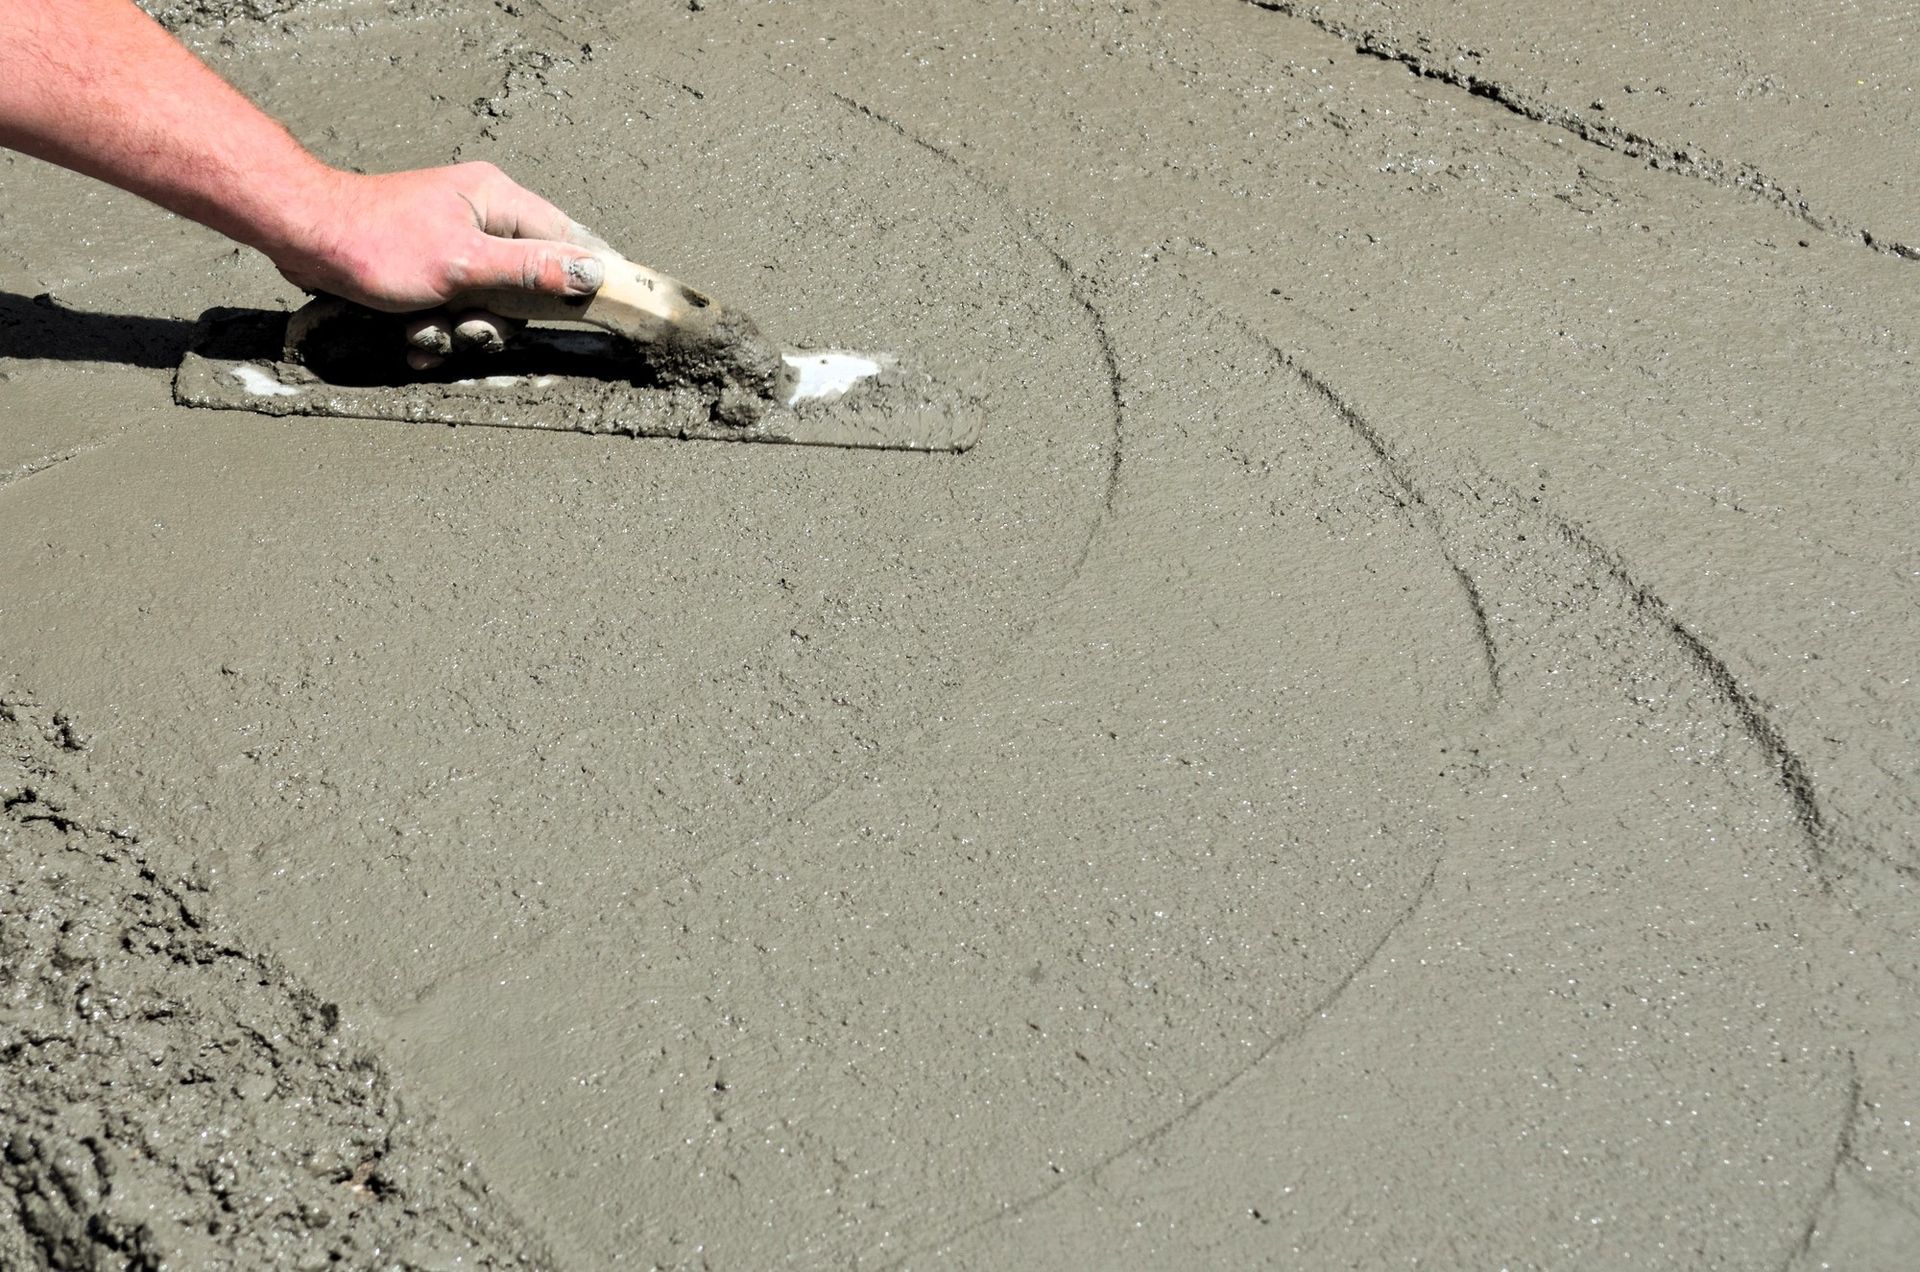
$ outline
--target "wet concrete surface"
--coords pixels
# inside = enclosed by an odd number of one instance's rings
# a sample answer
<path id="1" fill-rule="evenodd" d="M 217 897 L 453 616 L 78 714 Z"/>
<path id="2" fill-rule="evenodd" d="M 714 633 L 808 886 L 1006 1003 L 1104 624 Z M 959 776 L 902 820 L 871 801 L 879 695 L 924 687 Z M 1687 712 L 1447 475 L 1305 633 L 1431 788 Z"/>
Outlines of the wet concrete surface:
<path id="1" fill-rule="evenodd" d="M 373 167 L 491 158 L 638 259 L 736 300 L 786 344 L 929 352 L 973 377 L 985 428 L 965 456 L 870 454 L 187 411 L 170 402 L 170 366 L 203 308 L 297 304 L 270 269 L 195 229 L 23 159 L 7 160 L 0 260 L 0 532 L 13 547 L 0 598 L 0 670 L 87 729 L 83 796 L 120 808 L 156 878 L 190 878 L 202 924 L 338 1009 L 380 1075 L 434 1122 L 419 1152 L 469 1160 L 499 1249 L 568 1266 L 1389 1265 L 1894 1267 L 1920 1233 L 1913 1055 L 1915 775 L 1914 265 L 1898 254 L 1913 179 L 1860 144 L 1779 149 L 1721 108 L 1769 76 L 1842 140 L 1873 101 L 1909 119 L 1898 22 L 1787 7 L 1758 22 L 1670 5 L 1669 40 L 1595 45 L 1597 19 L 1475 6 L 666 4 L 492 9 L 338 3 L 186 26 L 187 36 L 331 159 Z M 1619 125 L 1692 151 L 1676 166 L 1554 112 L 1622 76 L 1693 92 Z M 1871 100 L 1836 68 L 1876 67 Z"/>

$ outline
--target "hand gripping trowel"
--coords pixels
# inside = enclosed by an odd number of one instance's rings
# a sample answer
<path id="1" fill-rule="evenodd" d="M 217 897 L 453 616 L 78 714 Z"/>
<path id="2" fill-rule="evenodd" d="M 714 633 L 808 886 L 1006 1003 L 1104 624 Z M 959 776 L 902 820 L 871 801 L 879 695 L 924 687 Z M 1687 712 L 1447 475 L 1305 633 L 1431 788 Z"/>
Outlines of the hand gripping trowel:
<path id="1" fill-rule="evenodd" d="M 550 429 L 643 436 L 939 451 L 965 451 L 979 436 L 979 401 L 950 380 L 906 367 L 892 354 L 778 350 L 749 318 L 698 291 L 608 250 L 602 254 L 606 280 L 592 297 L 573 298 L 514 291 L 478 291 L 456 298 L 449 309 L 478 309 L 533 323 L 581 323 L 595 331 L 529 325 L 503 352 L 454 359 L 432 372 L 414 372 L 406 366 L 404 330 L 411 316 L 380 313 L 333 297 L 320 297 L 289 316 L 257 310 L 213 309 L 202 316 L 175 379 L 175 398 L 182 404 L 257 412 Z"/>

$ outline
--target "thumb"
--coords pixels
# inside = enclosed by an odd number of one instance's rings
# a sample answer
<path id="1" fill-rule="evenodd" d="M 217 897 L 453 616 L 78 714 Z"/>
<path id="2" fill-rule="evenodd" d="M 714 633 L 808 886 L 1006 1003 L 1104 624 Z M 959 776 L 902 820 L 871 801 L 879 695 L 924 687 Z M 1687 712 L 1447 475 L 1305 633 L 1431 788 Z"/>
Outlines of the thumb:
<path id="1" fill-rule="evenodd" d="M 463 290 L 514 289 L 561 296 L 580 297 L 592 295 L 604 281 L 604 264 L 594 252 L 564 242 L 482 236 L 461 273 Z"/>

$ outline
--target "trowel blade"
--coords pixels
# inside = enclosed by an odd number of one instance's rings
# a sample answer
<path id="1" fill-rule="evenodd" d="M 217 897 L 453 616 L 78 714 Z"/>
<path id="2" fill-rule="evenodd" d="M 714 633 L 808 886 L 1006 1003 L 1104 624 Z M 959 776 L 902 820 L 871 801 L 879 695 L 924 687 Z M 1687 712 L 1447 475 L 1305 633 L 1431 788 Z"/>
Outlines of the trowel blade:
<path id="1" fill-rule="evenodd" d="M 904 364 L 895 357 L 834 350 L 789 351 L 785 358 L 797 373 L 789 398 L 746 427 L 715 420 L 713 398 L 695 389 L 653 387 L 634 379 L 631 352 L 601 332 L 529 327 L 508 351 L 488 357 L 485 375 L 407 372 L 395 357 L 381 376 L 366 375 L 365 358 L 332 364 L 308 348 L 302 366 L 285 358 L 286 314 L 224 307 L 203 314 L 176 375 L 173 395 L 182 405 L 251 411 L 272 416 L 302 415 L 537 429 L 662 438 L 745 441 L 860 448 L 960 452 L 976 444 L 981 428 L 980 401 L 950 380 Z"/>
<path id="2" fill-rule="evenodd" d="M 793 387 L 785 399 L 786 405 L 793 406 L 806 402 L 835 400 L 881 375 L 893 361 L 884 355 L 877 356 L 837 350 L 813 351 L 789 351 L 783 353 L 783 361 L 794 373 Z"/>

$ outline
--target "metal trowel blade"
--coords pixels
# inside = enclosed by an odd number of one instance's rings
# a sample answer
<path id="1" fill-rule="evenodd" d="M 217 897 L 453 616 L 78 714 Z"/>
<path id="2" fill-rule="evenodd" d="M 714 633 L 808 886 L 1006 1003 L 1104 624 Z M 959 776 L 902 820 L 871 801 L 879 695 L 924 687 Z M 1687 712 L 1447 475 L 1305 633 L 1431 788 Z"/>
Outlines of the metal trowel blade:
<path id="1" fill-rule="evenodd" d="M 937 376 L 894 357 L 834 350 L 790 351 L 784 356 L 796 374 L 788 398 L 745 427 L 718 421 L 712 396 L 695 389 L 656 387 L 635 378 L 632 350 L 604 332 L 529 327 L 507 351 L 486 357 L 483 374 L 448 370 L 423 374 L 404 370 L 396 339 L 390 359 L 347 354 L 330 362 L 325 349 L 305 348 L 298 364 L 285 353 L 287 314 L 222 307 L 203 314 L 175 377 L 174 398 L 184 405 L 261 413 L 536 429 L 633 436 L 952 452 L 968 450 L 980 437 L 980 400 L 949 376 Z"/>
<path id="2" fill-rule="evenodd" d="M 881 375 L 892 360 L 883 355 L 875 356 L 845 351 L 789 351 L 783 353 L 783 361 L 794 373 L 793 387 L 785 399 L 785 405 L 794 406 L 807 402 L 831 401 L 857 389 Z"/>

